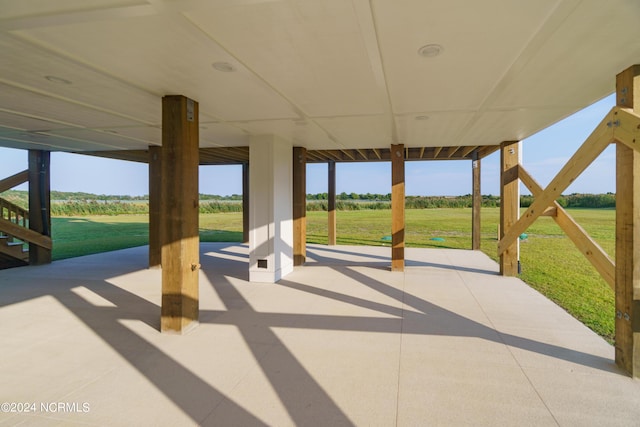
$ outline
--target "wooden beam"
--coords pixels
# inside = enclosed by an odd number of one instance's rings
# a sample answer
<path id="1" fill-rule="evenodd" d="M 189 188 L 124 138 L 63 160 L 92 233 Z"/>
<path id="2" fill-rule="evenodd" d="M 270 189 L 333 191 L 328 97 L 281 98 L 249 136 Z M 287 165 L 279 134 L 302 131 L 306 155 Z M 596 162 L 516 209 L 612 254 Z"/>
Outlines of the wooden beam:
<path id="1" fill-rule="evenodd" d="M 242 163 L 242 201 L 243 223 L 243 243 L 249 243 L 249 232 L 250 228 L 249 219 L 250 219 L 249 212 L 249 190 L 249 163 Z"/>
<path id="2" fill-rule="evenodd" d="M 474 152 L 476 156 L 478 159 L 479 161 L 479 157 L 476 150 L 479 147 L 475 146 L 470 146 L 465 148 L 464 149 L 460 155 L 462 158 L 466 158 L 467 156 L 473 152 Z"/>
<path id="3" fill-rule="evenodd" d="M 29 150 L 28 158 L 29 190 L 29 229 L 33 231 L 49 238 L 51 237 L 50 192 L 50 152 L 39 150 Z M 52 259 L 51 254 L 51 248 L 32 242 L 29 246 L 29 263 L 32 265 L 38 265 L 51 263 Z"/>
<path id="4" fill-rule="evenodd" d="M 425 147 L 421 147 L 420 150 L 419 158 L 422 159 L 423 159 L 425 149 L 427 148 Z"/>
<path id="5" fill-rule="evenodd" d="M 161 328 L 162 332 L 185 333 L 198 323 L 199 312 L 199 291 L 198 287 L 199 263 L 198 211 L 199 206 L 198 183 L 199 145 L 198 103 L 181 95 L 174 95 L 162 97 L 162 184 L 161 209 L 163 245 L 162 250 L 162 289 Z"/>
<path id="6" fill-rule="evenodd" d="M 434 150 L 434 157 L 432 158 L 437 159 L 438 155 L 439 155 L 443 148 L 444 147 L 435 147 Z"/>
<path id="7" fill-rule="evenodd" d="M 616 144 L 616 237 L 615 307 L 616 311 L 615 328 L 615 356 L 616 364 L 625 370 L 634 378 L 640 378 L 640 260 L 637 255 L 640 250 L 640 153 L 627 145 L 629 140 Z M 640 66 L 634 65 L 616 76 L 616 99 L 619 107 L 632 108 L 636 114 L 640 111 Z M 618 133 L 619 128 L 615 128 L 614 132 Z"/>
<path id="8" fill-rule="evenodd" d="M 391 145 L 392 181 L 392 196 L 391 200 L 392 208 L 392 243 L 391 270 L 400 272 L 404 270 L 405 227 L 405 169 L 404 148 L 403 144 Z"/>
<path id="9" fill-rule="evenodd" d="M 336 163 L 331 160 L 328 164 L 328 245 L 336 245 L 337 236 L 336 217 Z"/>
<path id="10" fill-rule="evenodd" d="M 549 206 L 559 197 L 562 193 L 599 155 L 613 140 L 613 131 L 609 124 L 613 122 L 615 107 L 601 122 L 567 163 L 546 188 L 513 226 L 506 233 L 498 244 L 498 254 L 501 254 L 517 240 L 518 236 L 524 232 L 545 210 Z"/>
<path id="11" fill-rule="evenodd" d="M 351 160 L 356 161 L 356 157 L 351 153 L 351 150 L 340 150 L 343 154 L 350 158 Z"/>
<path id="12" fill-rule="evenodd" d="M 160 267 L 162 258 L 162 225 L 161 214 L 162 210 L 161 205 L 162 183 L 162 147 L 158 146 L 150 146 L 148 155 L 149 188 L 149 268 Z"/>
<path id="13" fill-rule="evenodd" d="M 294 266 L 299 266 L 304 264 L 306 260 L 306 154 L 307 150 L 303 147 L 294 147 L 293 150 L 293 248 Z"/>
<path id="14" fill-rule="evenodd" d="M 359 153 L 363 160 L 368 160 L 368 156 L 367 156 L 366 152 L 360 149 L 356 149 L 357 153 Z"/>
<path id="15" fill-rule="evenodd" d="M 380 161 L 382 159 L 381 155 L 379 151 L 380 150 L 373 148 L 375 149 L 372 149 L 374 153 Z"/>
<path id="16" fill-rule="evenodd" d="M 452 156 L 462 147 L 449 147 L 447 155 L 448 158 L 452 158 Z"/>
<path id="17" fill-rule="evenodd" d="M 620 108 L 614 113 L 616 117 L 613 126 L 614 139 L 618 142 L 622 143 L 631 148 L 637 151 L 640 151 L 640 115 L 632 110 Z"/>
<path id="18" fill-rule="evenodd" d="M 52 249 L 52 242 L 51 238 L 40 233 L 26 228 L 6 219 L 0 217 L 0 229 L 14 237 L 30 244 L 30 253 L 33 245 L 49 251 Z"/>
<path id="19" fill-rule="evenodd" d="M 15 174 L 4 179 L 0 180 L 0 193 L 1 193 L 26 182 L 29 180 L 29 171 L 28 169 L 21 172 Z"/>
<path id="20" fill-rule="evenodd" d="M 501 170 L 501 186 L 500 221 L 500 237 L 502 242 L 504 237 L 514 226 L 518 220 L 519 210 L 519 183 L 517 174 L 517 170 L 519 162 L 519 141 L 510 141 L 501 143 Z M 518 242 L 514 241 L 500 253 L 500 274 L 507 276 L 516 276 L 518 273 L 518 267 L 519 253 Z"/>
<path id="21" fill-rule="evenodd" d="M 567 235 L 577 248 L 595 268 L 606 282 L 613 288 L 615 288 L 615 266 L 613 260 L 609 256 L 563 208 L 555 201 L 552 206 L 545 210 L 545 215 L 548 211 L 555 221 Z M 530 191 L 536 197 L 543 192 L 542 188 L 528 172 L 520 164 L 519 169 L 519 176 L 521 180 Z"/>
<path id="22" fill-rule="evenodd" d="M 478 157 L 477 152 L 474 152 L 472 163 L 472 250 L 479 250 L 481 247 L 481 207 L 482 203 L 481 188 L 481 161 Z"/>

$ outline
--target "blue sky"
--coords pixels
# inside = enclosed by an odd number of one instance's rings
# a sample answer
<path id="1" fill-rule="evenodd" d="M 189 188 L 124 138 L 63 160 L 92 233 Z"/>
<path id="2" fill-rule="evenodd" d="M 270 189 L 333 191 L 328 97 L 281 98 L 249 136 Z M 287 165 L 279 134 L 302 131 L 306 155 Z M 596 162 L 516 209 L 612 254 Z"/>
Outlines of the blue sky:
<path id="1" fill-rule="evenodd" d="M 143 195 L 148 193 L 148 165 L 94 157 L 54 152 L 51 159 L 51 189 L 61 191 L 79 191 L 100 194 L 118 194 Z M 542 186 L 546 186 L 572 155 L 615 103 L 615 96 L 611 95 L 579 112 L 523 141 L 522 146 L 524 166 Z M 461 195 L 471 193 L 471 164 L 467 161 L 406 162 L 406 195 Z M 337 163 L 337 192 L 374 193 L 389 193 L 391 189 L 391 163 Z M 598 193 L 615 192 L 615 147 L 611 146 L 563 193 Z M 207 166 L 200 168 L 200 193 L 227 195 L 241 193 L 241 166 Z M 0 178 L 4 178 L 27 168 L 27 151 L 0 148 Z M 495 153 L 482 160 L 482 193 L 499 195 L 499 154 Z M 327 164 L 310 164 L 307 168 L 307 193 L 327 192 Z M 27 189 L 25 184 L 17 189 Z M 528 194 L 527 190 L 523 188 L 523 194 Z"/>

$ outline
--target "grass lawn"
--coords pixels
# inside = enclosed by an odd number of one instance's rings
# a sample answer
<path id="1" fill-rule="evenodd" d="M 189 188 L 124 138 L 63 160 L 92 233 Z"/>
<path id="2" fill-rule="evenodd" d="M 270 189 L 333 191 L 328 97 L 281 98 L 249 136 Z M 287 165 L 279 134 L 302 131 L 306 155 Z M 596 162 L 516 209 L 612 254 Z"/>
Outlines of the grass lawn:
<path id="1" fill-rule="evenodd" d="M 614 293 L 550 217 L 540 217 L 527 231 L 528 239 L 521 242 L 522 279 L 561 306 L 611 343 L 614 335 Z M 146 215 L 121 215 L 117 216 L 59 217 L 53 218 L 54 260 L 148 244 L 148 220 Z M 407 209 L 406 214 L 406 238 L 408 247 L 456 248 L 467 249 L 471 248 L 471 209 Z M 337 211 L 337 243 L 352 245 L 390 245 L 381 238 L 391 235 L 391 210 L 365 210 L 361 211 Z M 613 257 L 615 247 L 615 210 L 572 209 L 568 211 L 584 229 Z M 202 241 L 242 241 L 242 213 L 218 213 L 200 215 L 200 237 Z M 497 228 L 499 217 L 499 208 L 485 208 L 482 212 L 482 250 L 497 261 Z M 307 212 L 307 239 L 309 243 L 327 244 L 327 212 Z"/>

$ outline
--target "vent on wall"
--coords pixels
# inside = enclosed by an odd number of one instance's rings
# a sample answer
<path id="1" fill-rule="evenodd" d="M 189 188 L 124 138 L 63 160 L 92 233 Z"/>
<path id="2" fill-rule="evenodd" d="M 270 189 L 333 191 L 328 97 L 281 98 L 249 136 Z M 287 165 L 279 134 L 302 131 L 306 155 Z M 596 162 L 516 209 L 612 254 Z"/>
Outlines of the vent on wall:
<path id="1" fill-rule="evenodd" d="M 266 259 L 262 259 L 257 261 L 258 265 L 258 268 L 262 268 L 266 269 L 268 268 L 268 264 Z"/>

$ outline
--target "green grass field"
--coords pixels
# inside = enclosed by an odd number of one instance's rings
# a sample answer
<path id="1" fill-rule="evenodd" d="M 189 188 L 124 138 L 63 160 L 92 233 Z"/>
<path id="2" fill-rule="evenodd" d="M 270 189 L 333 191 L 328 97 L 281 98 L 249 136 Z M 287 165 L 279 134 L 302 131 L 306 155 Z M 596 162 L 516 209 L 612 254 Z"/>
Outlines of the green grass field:
<path id="1" fill-rule="evenodd" d="M 614 293 L 550 217 L 541 217 L 527 231 L 528 239 L 521 242 L 522 279 L 554 301 L 611 343 L 614 332 Z M 116 216 L 59 217 L 53 218 L 54 260 L 148 244 L 148 224 L 146 215 L 121 215 Z M 467 249 L 471 248 L 471 209 L 407 209 L 406 214 L 406 239 L 408 247 L 456 248 Z M 352 245 L 389 245 L 382 238 L 391 234 L 391 210 L 337 211 L 337 243 Z M 615 211 L 606 209 L 572 209 L 568 211 L 584 229 L 613 257 L 615 247 Z M 242 213 L 218 213 L 200 215 L 200 236 L 202 241 L 240 241 L 242 237 Z M 496 261 L 499 208 L 483 208 L 482 213 L 482 250 Z M 307 239 L 309 243 L 327 244 L 327 212 L 308 212 Z M 445 239 L 438 242 L 432 238 Z"/>

